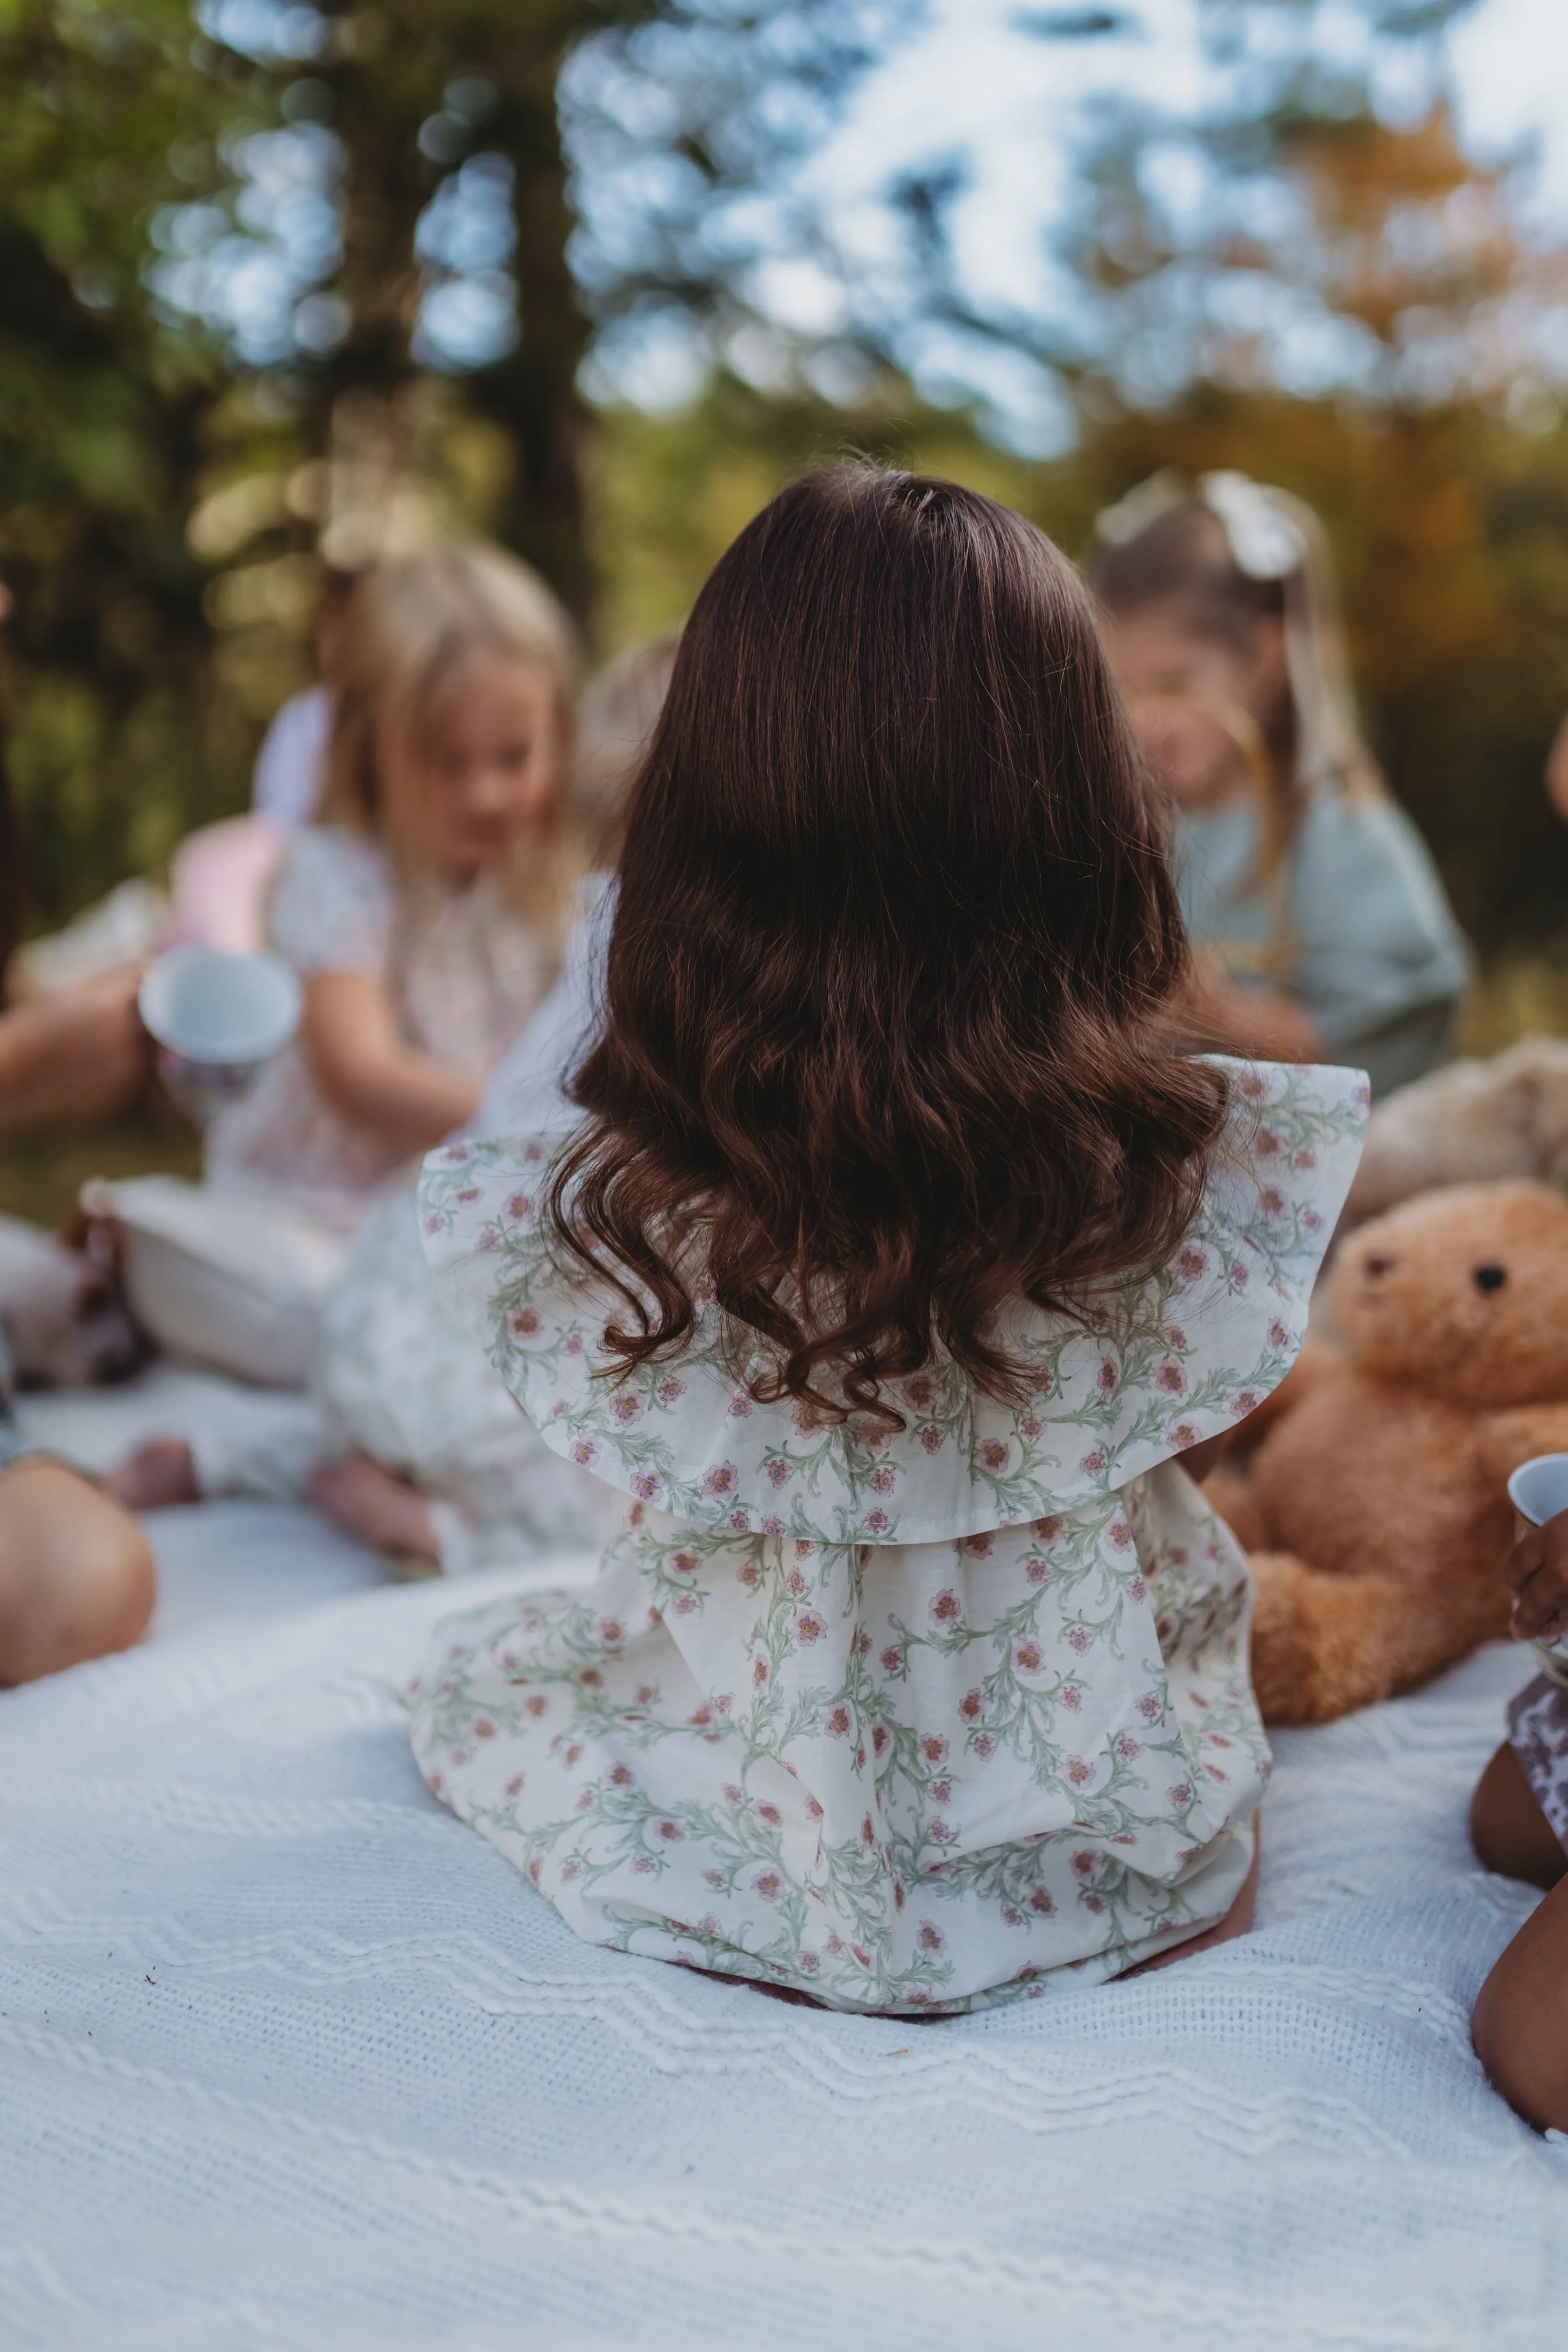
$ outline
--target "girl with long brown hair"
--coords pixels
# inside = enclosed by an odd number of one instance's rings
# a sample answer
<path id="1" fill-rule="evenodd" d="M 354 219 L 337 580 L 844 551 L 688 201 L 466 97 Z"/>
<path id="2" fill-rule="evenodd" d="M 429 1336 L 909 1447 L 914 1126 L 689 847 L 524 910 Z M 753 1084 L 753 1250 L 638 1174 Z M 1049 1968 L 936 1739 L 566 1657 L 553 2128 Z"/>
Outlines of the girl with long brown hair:
<path id="1" fill-rule="evenodd" d="M 1282 1378 L 1299 1345 L 1311 1278 L 1354 1165 L 1363 1088 L 1351 1072 L 1187 1062 L 1158 1042 L 1188 959 L 1152 796 L 1073 572 L 1040 532 L 994 502 L 942 481 L 844 466 L 784 489 L 716 566 L 685 632 L 626 835 L 601 1031 L 574 1078 L 584 1121 L 569 1138 L 450 1145 L 426 1163 L 426 1244 L 545 1441 L 626 1496 L 626 1517 L 589 1598 L 504 1602 L 447 1625 L 416 1696 L 415 1749 L 433 1789 L 503 1851 L 584 1936 L 849 2008 L 935 2013 L 1110 1977 L 1209 1931 L 1245 1926 L 1267 1750 L 1247 1681 L 1247 1566 L 1177 1459 L 1242 1417 Z"/>

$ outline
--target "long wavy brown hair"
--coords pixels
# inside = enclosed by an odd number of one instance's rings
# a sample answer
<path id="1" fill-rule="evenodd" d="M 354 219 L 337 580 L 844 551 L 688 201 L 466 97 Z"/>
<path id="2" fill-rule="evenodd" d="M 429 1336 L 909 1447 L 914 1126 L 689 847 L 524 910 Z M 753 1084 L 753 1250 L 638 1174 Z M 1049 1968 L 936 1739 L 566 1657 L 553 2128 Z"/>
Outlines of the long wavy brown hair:
<path id="1" fill-rule="evenodd" d="M 718 562 L 687 625 L 628 821 L 608 966 L 605 1023 L 572 1089 L 592 1118 L 556 1167 L 551 1210 L 558 1238 L 619 1291 L 628 1313 L 606 1336 L 620 1372 L 679 1349 L 693 1329 L 693 1286 L 706 1276 L 727 1315 L 768 1343 L 751 1393 L 900 1423 L 881 1385 L 923 1368 L 938 1344 L 989 1393 L 1018 1396 L 1023 1374 L 995 1333 L 997 1310 L 1020 1298 L 1079 1312 L 1090 1286 L 1156 1269 L 1190 1223 L 1226 1110 L 1223 1076 L 1161 1049 L 1155 1018 L 1186 970 L 1187 953 L 1152 796 L 1097 641 L 1087 593 L 1053 543 L 1013 511 L 950 482 L 848 463 L 810 475 L 779 494 Z"/>

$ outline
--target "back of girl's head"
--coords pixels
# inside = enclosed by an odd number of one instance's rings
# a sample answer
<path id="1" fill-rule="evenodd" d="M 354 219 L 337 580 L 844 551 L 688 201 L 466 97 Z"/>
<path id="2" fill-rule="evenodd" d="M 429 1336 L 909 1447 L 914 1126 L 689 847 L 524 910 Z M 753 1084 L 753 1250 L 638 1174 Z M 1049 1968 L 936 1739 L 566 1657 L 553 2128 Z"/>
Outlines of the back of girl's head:
<path id="1" fill-rule="evenodd" d="M 622 1282 L 633 1309 L 620 1354 L 629 1364 L 688 1333 L 692 1238 L 724 1308 L 771 1343 L 777 1368 L 755 1390 L 873 1403 L 879 1385 L 928 1361 L 934 1335 L 972 1374 L 1005 1392 L 1017 1377 L 989 1325 L 1010 1298 L 1070 1303 L 1087 1285 L 1160 1262 L 1189 1220 L 1223 1114 L 1224 1087 L 1212 1072 L 1163 1056 L 1150 1024 L 1184 970 L 1185 947 L 1150 795 L 1074 572 L 1042 533 L 991 500 L 946 482 L 846 465 L 784 490 L 717 565 L 687 626 L 630 816 L 609 962 L 606 1025 L 575 1084 L 594 1118 L 558 1177 L 555 1214 L 567 1243 Z"/>
<path id="2" fill-rule="evenodd" d="M 500 550 L 480 545 L 444 544 L 375 566 L 360 576 L 350 596 L 332 660 L 334 717 L 321 818 L 376 832 L 396 829 L 398 776 L 420 768 L 476 667 L 489 662 L 539 675 L 548 687 L 555 768 L 563 774 L 574 724 L 577 676 L 576 635 L 563 607 L 538 574 Z"/>

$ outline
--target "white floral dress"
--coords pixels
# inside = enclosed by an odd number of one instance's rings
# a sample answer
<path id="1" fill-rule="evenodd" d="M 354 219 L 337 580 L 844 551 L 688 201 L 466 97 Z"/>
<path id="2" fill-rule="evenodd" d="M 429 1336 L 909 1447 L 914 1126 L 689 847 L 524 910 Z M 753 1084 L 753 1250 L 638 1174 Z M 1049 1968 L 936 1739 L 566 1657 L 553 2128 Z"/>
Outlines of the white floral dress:
<path id="1" fill-rule="evenodd" d="M 403 885 L 378 841 L 342 828 L 310 825 L 291 839 L 275 887 L 268 921 L 269 944 L 303 975 L 327 971 L 363 974 L 387 987 L 406 1040 L 457 1068 L 486 1073 L 516 1037 L 552 985 L 559 958 L 553 944 L 487 872 L 462 888 L 427 876 Z M 336 1109 L 321 1093 L 303 1051 L 295 1046 L 271 1064 L 245 1099 L 220 1114 L 208 1134 L 207 1175 L 211 1184 L 278 1192 L 343 1230 L 353 1229 L 374 1193 L 407 1157 Z"/>
<path id="2" fill-rule="evenodd" d="M 748 1397 L 756 1353 L 700 1290 L 695 1338 L 679 1357 L 616 1382 L 596 1376 L 607 1297 L 557 1261 L 540 1218 L 548 1143 L 462 1142 L 430 1157 L 421 1190 L 426 1249 L 548 1444 L 630 1497 L 590 1596 L 505 1601 L 447 1622 L 414 1693 L 414 1749 L 434 1791 L 509 1857 L 584 1937 L 630 1951 L 797 1989 L 842 2008 L 943 2013 L 1110 1977 L 1222 1918 L 1246 1879 L 1269 1759 L 1247 1673 L 1250 1582 L 1244 1555 L 1173 1457 L 1249 1412 L 1281 1379 L 1300 1346 L 1311 1284 L 1358 1159 L 1367 1094 L 1359 1072 L 1234 1064 L 1233 1128 L 1197 1219 L 1169 1267 L 1146 1285 L 1105 1290 L 1086 1324 L 1018 1305 L 1002 1337 L 1033 1369 L 1031 1401 L 1016 1409 L 985 1398 L 946 1360 L 893 1391 L 907 1426 L 885 1436 Z"/>

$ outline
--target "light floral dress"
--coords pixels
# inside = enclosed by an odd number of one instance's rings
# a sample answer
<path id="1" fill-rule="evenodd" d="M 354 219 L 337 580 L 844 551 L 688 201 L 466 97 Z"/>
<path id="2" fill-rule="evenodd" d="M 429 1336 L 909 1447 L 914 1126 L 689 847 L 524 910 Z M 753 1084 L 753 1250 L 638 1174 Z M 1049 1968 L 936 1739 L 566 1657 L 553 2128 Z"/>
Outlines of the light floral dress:
<path id="1" fill-rule="evenodd" d="M 310 825 L 291 839 L 275 886 L 268 927 L 270 945 L 302 975 L 329 971 L 362 974 L 386 986 L 406 1042 L 460 1069 L 487 1072 L 518 1034 L 551 986 L 560 959 L 555 945 L 487 871 L 461 888 L 429 876 L 401 881 L 379 841 L 346 829 Z M 278 1192 L 341 1229 L 353 1230 L 375 1190 L 407 1157 L 339 1110 L 321 1094 L 302 1049 L 295 1046 L 268 1066 L 249 1095 L 216 1118 L 207 1138 L 208 1182 Z"/>
<path id="2" fill-rule="evenodd" d="M 762 1353 L 700 1286 L 695 1337 L 679 1356 L 616 1381 L 596 1376 L 608 1297 L 552 1252 L 540 1213 L 548 1143 L 459 1142 L 430 1157 L 421 1190 L 426 1249 L 549 1445 L 622 1491 L 630 1505 L 588 1597 L 507 1601 L 447 1622 L 414 1693 L 414 1749 L 434 1791 L 510 1858 L 584 1937 L 626 1950 L 802 1990 L 841 2008 L 943 2013 L 1110 1977 L 1221 1919 L 1245 1882 L 1269 1758 L 1247 1675 L 1249 1579 L 1245 1556 L 1173 1457 L 1248 1413 L 1281 1380 L 1300 1346 L 1311 1284 L 1355 1168 L 1368 1098 L 1359 1072 L 1234 1064 L 1232 1126 L 1196 1220 L 1168 1268 L 1145 1285 L 1105 1288 L 1084 1323 L 1018 1304 L 1000 1337 L 1032 1370 L 1030 1400 L 1016 1408 L 986 1398 L 946 1360 L 892 1390 L 907 1425 L 889 1436 L 747 1395 Z"/>

